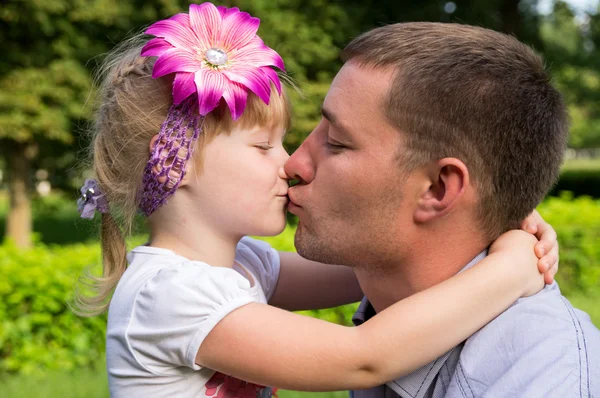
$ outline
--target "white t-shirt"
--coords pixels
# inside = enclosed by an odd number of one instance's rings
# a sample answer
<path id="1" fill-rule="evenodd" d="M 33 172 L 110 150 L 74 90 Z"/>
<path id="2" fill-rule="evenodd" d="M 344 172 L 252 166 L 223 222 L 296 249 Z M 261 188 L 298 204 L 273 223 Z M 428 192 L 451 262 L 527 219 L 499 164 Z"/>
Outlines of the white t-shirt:
<path id="1" fill-rule="evenodd" d="M 106 357 L 111 397 L 216 397 L 219 390 L 224 388 L 239 391 L 239 395 L 227 396 L 245 396 L 242 390 L 249 392 L 258 386 L 250 385 L 195 364 L 195 357 L 202 342 L 217 323 L 232 311 L 251 302 L 266 303 L 275 290 L 279 274 L 279 254 L 266 243 L 246 237 L 239 242 L 236 251 L 236 265 L 232 268 L 211 266 L 205 263 L 186 259 L 169 250 L 145 246 L 136 247 L 128 255 L 129 266 L 119 282 L 111 301 L 108 314 Z M 268 395 L 267 388 L 261 394 Z"/>

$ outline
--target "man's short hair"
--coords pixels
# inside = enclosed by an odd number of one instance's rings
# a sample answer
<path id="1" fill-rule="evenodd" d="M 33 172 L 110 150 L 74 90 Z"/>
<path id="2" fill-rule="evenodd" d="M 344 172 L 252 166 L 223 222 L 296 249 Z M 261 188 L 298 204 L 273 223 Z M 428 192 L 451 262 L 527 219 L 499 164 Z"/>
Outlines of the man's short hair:
<path id="1" fill-rule="evenodd" d="M 409 171 L 433 160 L 449 157 L 459 158 L 467 165 L 479 199 L 478 219 L 491 240 L 508 229 L 515 228 L 539 203 L 558 178 L 568 135 L 568 117 L 561 95 L 552 85 L 541 58 L 529 47 L 511 36 L 479 27 L 456 24 L 417 22 L 394 24 L 374 29 L 354 39 L 343 51 L 342 60 L 377 68 L 394 68 L 395 75 L 384 103 L 384 111 L 390 123 L 399 129 L 405 138 L 405 149 L 399 155 L 400 161 Z"/>

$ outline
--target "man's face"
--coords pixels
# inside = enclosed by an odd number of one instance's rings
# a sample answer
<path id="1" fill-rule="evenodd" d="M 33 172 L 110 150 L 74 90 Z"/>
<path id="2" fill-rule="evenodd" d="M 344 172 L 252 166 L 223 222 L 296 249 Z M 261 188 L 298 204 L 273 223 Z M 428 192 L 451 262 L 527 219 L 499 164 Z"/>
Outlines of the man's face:
<path id="1" fill-rule="evenodd" d="M 410 207 L 402 211 L 406 184 L 397 160 L 397 154 L 401 144 L 401 135 L 386 120 L 383 113 L 384 100 L 393 75 L 391 71 L 357 66 L 351 62 L 344 65 L 335 78 L 323 104 L 321 122 L 285 164 L 287 174 L 301 181 L 289 190 L 290 203 L 288 210 L 300 218 L 295 240 L 296 249 L 303 257 L 322 262 L 359 266 L 368 262 L 385 262 L 390 253 L 398 250 L 400 226 L 411 220 Z"/>

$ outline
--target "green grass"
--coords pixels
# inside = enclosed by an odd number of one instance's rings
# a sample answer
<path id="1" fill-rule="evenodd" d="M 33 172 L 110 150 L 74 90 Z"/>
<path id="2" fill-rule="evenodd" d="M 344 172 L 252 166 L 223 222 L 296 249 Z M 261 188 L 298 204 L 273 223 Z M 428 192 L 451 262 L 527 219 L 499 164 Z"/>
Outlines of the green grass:
<path id="1" fill-rule="evenodd" d="M 109 397 L 107 379 L 105 370 L 100 368 L 96 370 L 80 370 L 70 373 L 64 373 L 52 372 L 41 375 L 32 376 L 26 375 L 4 377 L 0 379 L 0 396 L 6 398 L 60 397 L 63 398 L 105 398 Z"/>
<path id="2" fill-rule="evenodd" d="M 311 393 L 292 391 L 282 391 L 277 395 L 281 398 L 306 398 L 310 397 L 331 398 L 346 398 L 349 396 L 347 391 L 332 392 L 324 393 Z"/>
<path id="3" fill-rule="evenodd" d="M 80 370 L 70 373 L 51 372 L 43 375 L 33 376 L 12 376 L 0 379 L 0 397 L 7 398 L 59 397 L 64 398 L 109 398 L 106 372 L 103 367 L 96 370 Z M 307 398 L 311 397 L 324 398 L 347 398 L 349 394 L 345 391 L 321 393 L 312 393 L 282 390 L 277 394 L 281 398 Z"/>
<path id="4" fill-rule="evenodd" d="M 566 161 L 563 165 L 563 169 L 574 170 L 572 169 L 581 170 L 596 170 L 600 172 L 600 159 L 573 159 Z"/>

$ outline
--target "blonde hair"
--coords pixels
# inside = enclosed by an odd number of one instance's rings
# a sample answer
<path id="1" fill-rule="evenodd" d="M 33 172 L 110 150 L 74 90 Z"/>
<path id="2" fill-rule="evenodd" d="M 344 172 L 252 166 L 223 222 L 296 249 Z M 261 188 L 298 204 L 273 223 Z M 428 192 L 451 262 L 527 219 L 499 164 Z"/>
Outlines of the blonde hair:
<path id="1" fill-rule="evenodd" d="M 108 307 L 112 293 L 127 267 L 126 252 L 126 239 L 131 233 L 138 208 L 138 193 L 141 187 L 143 171 L 149 158 L 149 145 L 151 140 L 159 131 L 172 103 L 172 77 L 152 78 L 152 70 L 156 57 L 140 57 L 141 48 L 148 41 L 141 34 L 120 45 L 107 56 L 97 76 L 99 84 L 99 98 L 94 125 L 91 131 L 92 139 L 89 156 L 98 183 L 110 206 L 110 213 L 102 214 L 101 229 L 101 241 L 103 272 L 101 277 L 94 276 L 88 271 L 79 280 L 72 309 L 80 316 L 91 316 L 103 313 Z M 218 135 L 230 133 L 234 127 L 247 128 L 258 126 L 290 128 L 291 120 L 291 109 L 289 99 L 283 87 L 280 96 L 273 86 L 269 106 L 250 91 L 246 108 L 239 120 L 233 121 L 224 103 L 204 118 L 202 131 L 192 155 L 196 163 L 200 163 L 203 147 Z M 81 286 L 93 294 L 82 294 Z"/>

